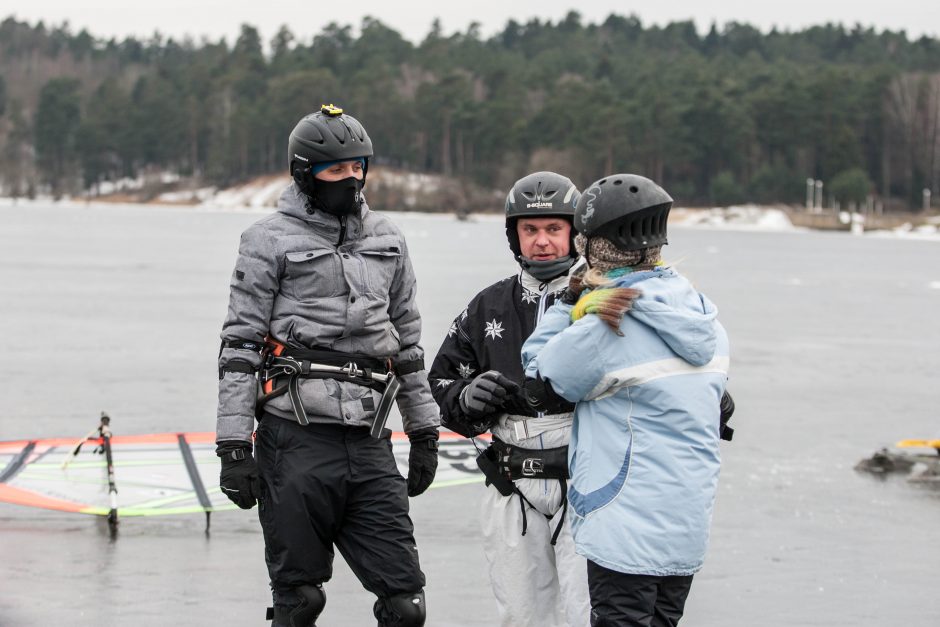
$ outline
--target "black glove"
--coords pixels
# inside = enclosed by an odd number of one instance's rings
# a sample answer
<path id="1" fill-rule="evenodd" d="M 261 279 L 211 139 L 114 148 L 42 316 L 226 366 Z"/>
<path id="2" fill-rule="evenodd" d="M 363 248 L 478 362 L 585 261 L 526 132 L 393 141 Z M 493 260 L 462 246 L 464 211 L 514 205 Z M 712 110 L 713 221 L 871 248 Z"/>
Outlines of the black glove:
<path id="1" fill-rule="evenodd" d="M 527 378 L 524 385 L 524 392 L 527 403 L 532 410 L 537 412 L 552 413 L 560 413 L 564 411 L 573 411 L 573 405 L 568 401 L 559 395 L 555 391 L 550 382 L 542 379 L 540 375 L 535 378 Z"/>
<path id="2" fill-rule="evenodd" d="M 218 443 L 216 454 L 221 458 L 222 468 L 220 475 L 220 487 L 229 499 L 242 509 L 251 509 L 261 496 L 261 489 L 259 473 L 256 462 L 252 455 L 251 443 L 242 441 L 226 441 Z"/>
<path id="3" fill-rule="evenodd" d="M 491 414 L 504 405 L 509 396 L 517 393 L 520 389 L 519 385 L 512 381 L 496 370 L 489 370 L 475 377 L 464 389 L 460 394 L 459 401 L 462 410 L 469 416 L 473 418 L 480 418 Z"/>
<path id="4" fill-rule="evenodd" d="M 735 411 L 734 402 L 729 392 L 725 391 L 720 402 L 720 439 L 730 441 L 733 439 L 734 429 L 727 424 Z"/>
<path id="5" fill-rule="evenodd" d="M 422 494 L 433 482 L 438 464 L 438 442 L 439 434 L 437 428 L 427 428 L 408 434 L 410 442 L 409 463 L 409 470 L 407 480 L 407 488 L 408 496 L 412 497 Z"/>
<path id="6" fill-rule="evenodd" d="M 519 387 L 516 391 L 507 395 L 502 407 L 502 411 L 510 414 L 523 415 L 530 415 L 532 411 L 528 404 L 527 400 L 522 387 Z M 499 414 L 494 414 L 491 420 L 488 428 L 492 426 Z"/>

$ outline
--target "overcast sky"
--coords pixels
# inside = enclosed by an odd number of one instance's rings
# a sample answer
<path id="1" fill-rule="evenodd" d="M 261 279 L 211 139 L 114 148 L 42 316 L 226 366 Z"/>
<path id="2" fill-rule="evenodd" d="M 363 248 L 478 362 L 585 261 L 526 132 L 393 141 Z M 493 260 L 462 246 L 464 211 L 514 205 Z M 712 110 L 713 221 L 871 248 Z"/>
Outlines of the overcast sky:
<path id="1" fill-rule="evenodd" d="M 510 18 L 524 23 L 532 17 L 557 21 L 574 7 L 581 13 L 585 22 L 601 22 L 612 12 L 623 15 L 636 13 L 646 25 L 693 19 L 703 33 L 714 20 L 720 25 L 730 21 L 747 22 L 766 32 L 772 28 L 798 30 L 809 25 L 837 22 L 850 25 L 858 23 L 878 29 L 905 30 L 911 38 L 940 33 L 940 0 L 884 0 L 877 2 L 834 0 L 792 0 L 735 2 L 727 0 L 648 0 L 644 2 L 604 0 L 526 0 L 516 1 L 474 0 L 455 3 L 425 0 L 407 2 L 360 0 L 353 2 L 263 0 L 254 2 L 207 0 L 0 0 L 0 19 L 11 15 L 34 24 L 41 19 L 48 25 L 68 21 L 75 32 L 86 27 L 95 37 L 106 38 L 133 35 L 146 38 L 156 30 L 178 39 L 187 34 L 199 39 L 203 36 L 233 40 L 243 22 L 256 26 L 268 42 L 282 24 L 287 24 L 296 37 L 306 42 L 331 21 L 358 26 L 363 16 L 372 15 L 417 43 L 425 37 L 434 18 L 439 16 L 445 33 L 465 30 L 470 23 L 477 20 L 485 37 L 499 31 Z"/>

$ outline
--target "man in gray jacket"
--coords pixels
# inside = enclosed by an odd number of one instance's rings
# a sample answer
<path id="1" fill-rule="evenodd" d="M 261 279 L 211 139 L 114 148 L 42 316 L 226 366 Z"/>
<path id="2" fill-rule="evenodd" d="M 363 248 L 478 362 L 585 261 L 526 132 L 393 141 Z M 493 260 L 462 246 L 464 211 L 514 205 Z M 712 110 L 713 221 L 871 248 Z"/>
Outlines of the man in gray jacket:
<path id="1" fill-rule="evenodd" d="M 438 410 L 428 386 L 419 339 L 421 322 L 415 303 L 416 281 L 403 235 L 389 219 L 369 211 L 361 194 L 373 148 L 364 127 L 332 104 L 302 119 L 291 133 L 288 153 L 292 183 L 281 195 L 276 212 L 256 222 L 243 233 L 232 279 L 228 314 L 223 325 L 217 427 L 218 454 L 222 458 L 221 489 L 244 510 L 258 504 L 273 595 L 273 626 L 313 626 L 326 601 L 321 584 L 331 578 L 334 544 L 365 588 L 379 597 L 373 609 L 381 627 L 424 625 L 424 576 L 419 566 L 407 499 L 428 489 L 437 468 Z M 383 420 L 396 396 L 411 445 L 407 483 L 398 473 Z M 256 416 L 259 421 L 252 457 L 252 436 Z"/>

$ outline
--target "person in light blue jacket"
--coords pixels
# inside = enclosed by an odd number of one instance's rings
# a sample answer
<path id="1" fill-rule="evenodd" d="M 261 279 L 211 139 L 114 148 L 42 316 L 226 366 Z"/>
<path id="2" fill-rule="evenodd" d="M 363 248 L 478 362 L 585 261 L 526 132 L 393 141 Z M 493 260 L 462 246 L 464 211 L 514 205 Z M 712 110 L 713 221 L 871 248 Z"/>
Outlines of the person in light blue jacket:
<path id="1" fill-rule="evenodd" d="M 720 468 L 721 409 L 729 365 L 729 342 L 713 304 L 676 271 L 659 259 L 672 199 L 660 186 L 641 176 L 618 173 L 593 183 L 583 195 L 575 212 L 578 251 L 586 257 L 590 270 L 573 280 L 561 302 L 550 308 L 521 350 L 527 380 L 526 395 L 534 408 L 558 396 L 576 404 L 569 458 L 572 529 L 577 551 L 587 558 L 593 626 L 672 626 L 680 620 L 694 574 L 703 566 Z"/>

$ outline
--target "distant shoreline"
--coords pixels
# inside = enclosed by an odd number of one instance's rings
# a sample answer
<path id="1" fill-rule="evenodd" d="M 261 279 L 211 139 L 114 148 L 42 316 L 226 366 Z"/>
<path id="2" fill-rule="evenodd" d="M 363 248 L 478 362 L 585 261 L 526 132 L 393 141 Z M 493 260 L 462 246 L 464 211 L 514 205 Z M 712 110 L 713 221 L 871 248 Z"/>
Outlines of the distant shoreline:
<path id="1" fill-rule="evenodd" d="M 790 231 L 795 232 L 818 231 L 852 232 L 851 217 L 847 212 L 835 213 L 829 210 L 819 213 L 810 213 L 801 209 L 778 205 L 738 205 L 726 207 L 675 207 L 670 214 L 670 225 L 682 228 L 775 232 Z M 263 215 L 274 210 L 274 206 L 224 203 L 218 205 L 209 200 L 196 204 L 160 201 L 139 202 L 105 198 L 87 199 L 65 198 L 57 200 L 42 198 L 35 199 L 0 197 L 0 211 L 21 208 L 52 209 L 157 209 L 171 211 L 191 211 L 211 213 L 252 213 Z M 894 214 L 878 216 L 856 214 L 857 227 L 854 234 L 896 238 L 940 241 L 940 215 Z M 400 216 L 429 217 L 458 221 L 502 221 L 503 217 L 500 211 L 461 214 L 451 211 L 418 211 L 407 207 L 399 209 L 380 208 L 376 211 Z"/>

